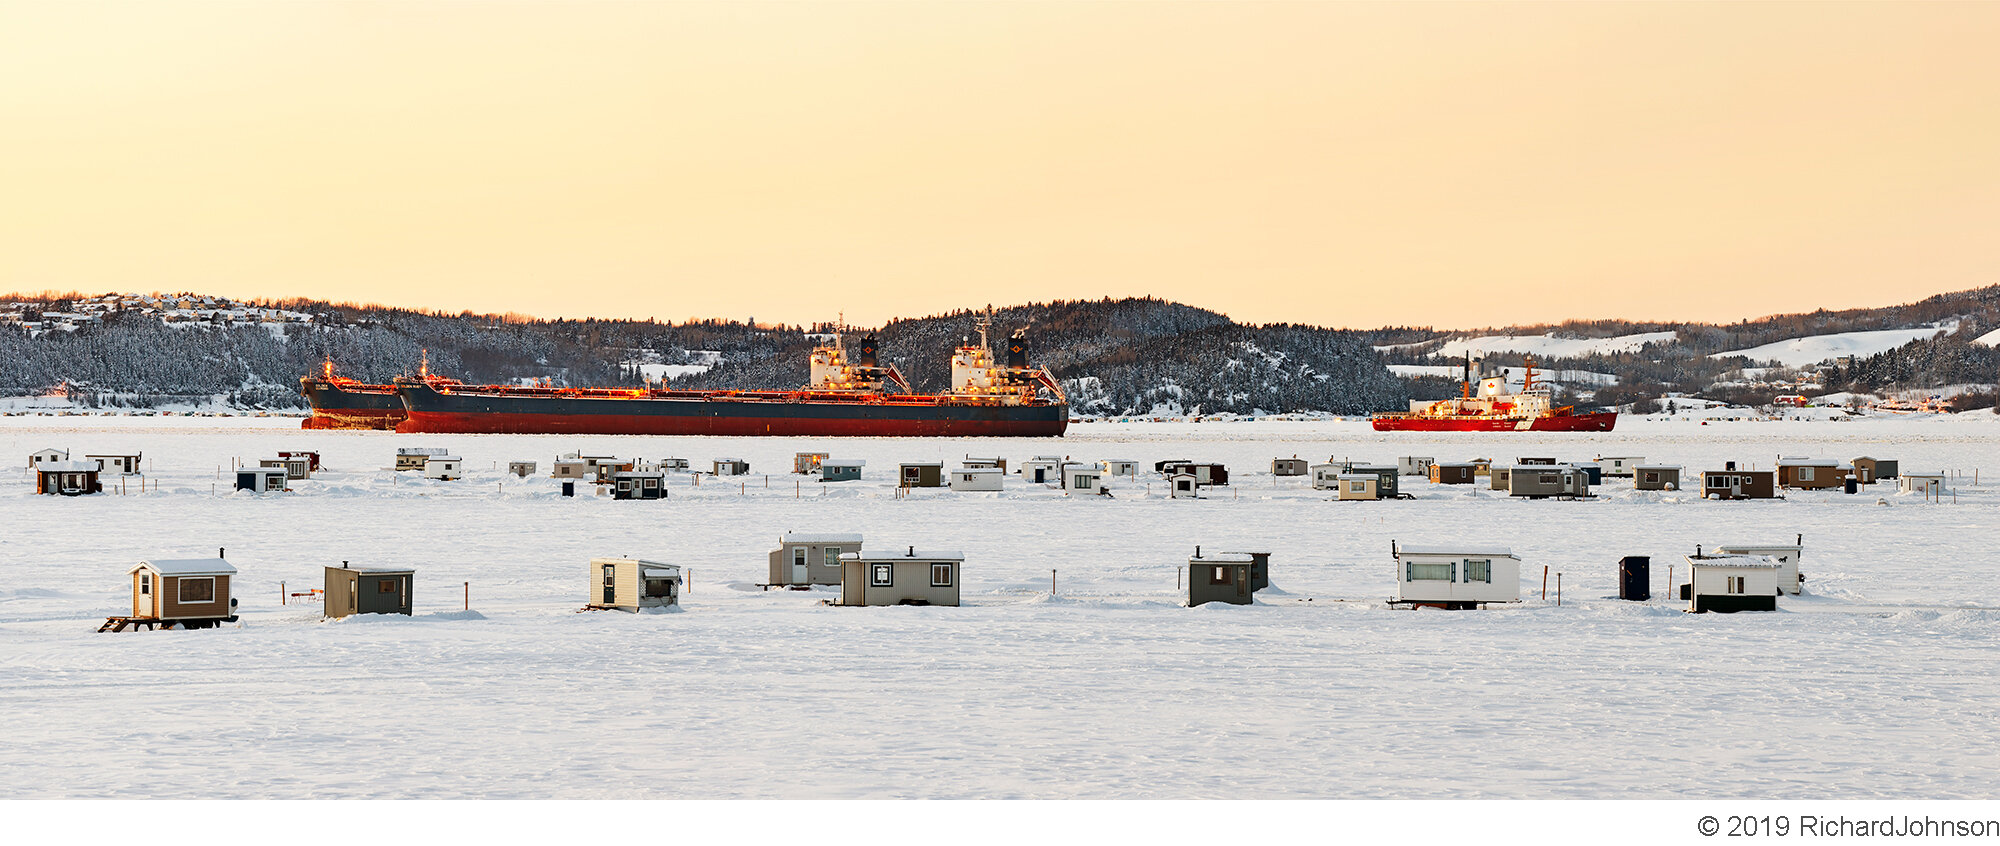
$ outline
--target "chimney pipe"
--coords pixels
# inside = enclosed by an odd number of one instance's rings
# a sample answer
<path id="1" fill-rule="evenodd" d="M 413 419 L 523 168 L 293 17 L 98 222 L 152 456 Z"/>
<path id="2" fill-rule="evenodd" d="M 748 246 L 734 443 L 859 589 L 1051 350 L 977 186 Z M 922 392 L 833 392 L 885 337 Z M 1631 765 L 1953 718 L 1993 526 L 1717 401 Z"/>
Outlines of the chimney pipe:
<path id="1" fill-rule="evenodd" d="M 225 551 L 226 553 L 226 549 L 222 547 L 218 547 L 218 558 L 221 559 L 226 558 Z"/>

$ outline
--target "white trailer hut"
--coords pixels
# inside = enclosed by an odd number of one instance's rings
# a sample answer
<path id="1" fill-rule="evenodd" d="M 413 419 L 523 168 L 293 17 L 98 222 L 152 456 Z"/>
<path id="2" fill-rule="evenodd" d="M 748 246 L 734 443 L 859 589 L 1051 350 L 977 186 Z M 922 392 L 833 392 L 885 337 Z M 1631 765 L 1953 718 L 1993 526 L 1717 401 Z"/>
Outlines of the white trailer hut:
<path id="1" fill-rule="evenodd" d="M 88 454 L 85 458 L 98 464 L 101 471 L 106 474 L 127 475 L 140 475 L 139 467 L 142 453 L 126 453 L 113 454 Z"/>
<path id="2" fill-rule="evenodd" d="M 289 490 L 287 472 L 281 467 L 249 467 L 239 467 L 235 474 L 234 490 L 245 490 L 260 493 L 276 491 L 280 492 Z"/>
<path id="3" fill-rule="evenodd" d="M 509 461 L 509 472 L 522 479 L 535 473 L 537 469 L 537 463 L 532 461 Z"/>
<path id="4" fill-rule="evenodd" d="M 1392 544 L 1392 554 L 1396 562 L 1398 589 L 1397 602 L 1423 606 L 1457 609 L 1473 608 L 1487 603 L 1519 601 L 1519 578 L 1520 560 L 1507 549 L 1472 547 L 1399 547 Z"/>
<path id="5" fill-rule="evenodd" d="M 1599 456 L 1596 460 L 1602 469 L 1602 475 L 1606 477 L 1621 477 L 1634 476 L 1644 462 L 1644 458 L 1637 456 Z"/>
<path id="6" fill-rule="evenodd" d="M 1001 491 L 1005 472 L 998 467 L 964 467 L 951 471 L 949 485 L 950 489 L 956 491 Z"/>
<path id="7" fill-rule="evenodd" d="M 428 457 L 423 468 L 423 477 L 441 480 L 456 480 L 462 478 L 462 469 L 463 459 L 453 455 L 437 455 Z"/>
<path id="8" fill-rule="evenodd" d="M 656 465 L 656 469 L 671 472 L 688 472 L 692 469 L 690 463 L 686 458 L 668 457 L 660 460 Z"/>
<path id="9" fill-rule="evenodd" d="M 641 609 L 677 606 L 682 583 L 680 566 L 630 558 L 592 558 L 588 566 L 589 598 L 585 608 L 625 611 L 635 613 Z"/>
<path id="10" fill-rule="evenodd" d="M 1126 477 L 1136 477 L 1138 473 L 1136 461 L 1128 459 L 1103 459 L 1098 464 L 1106 478 Z"/>
<path id="11" fill-rule="evenodd" d="M 1271 471 L 1274 476 L 1305 476 L 1309 470 L 1309 463 L 1303 459 L 1293 457 L 1291 458 L 1273 458 L 1271 465 Z"/>
<path id="12" fill-rule="evenodd" d="M 1062 459 L 1058 457 L 1038 456 L 1022 463 L 1021 473 L 1025 481 L 1043 484 L 1059 483 Z"/>
<path id="13" fill-rule="evenodd" d="M 746 461 L 734 458 L 717 458 L 712 461 L 712 474 L 718 476 L 735 476 L 748 474 L 750 466 Z"/>
<path id="14" fill-rule="evenodd" d="M 1775 578 L 1779 591 L 1796 596 L 1801 593 L 1804 579 L 1799 567 L 1802 555 L 1802 534 L 1793 545 L 1776 544 L 1755 545 L 1749 544 L 1735 544 L 1717 545 L 1717 553 L 1727 555 L 1766 556 L 1780 565 Z"/>
<path id="15" fill-rule="evenodd" d="M 960 586 L 963 554 L 953 551 L 920 551 L 910 547 L 905 550 L 869 549 L 841 556 L 842 569 L 840 606 L 960 605 Z"/>
<path id="16" fill-rule="evenodd" d="M 32 470 L 37 469 L 44 464 L 56 462 L 69 462 L 69 452 L 65 450 L 60 450 L 49 448 L 35 451 L 29 454 L 28 463 L 28 469 Z"/>
<path id="17" fill-rule="evenodd" d="M 444 456 L 449 454 L 448 450 L 440 448 L 397 448 L 395 464 L 395 471 L 423 471 L 427 462 L 432 456 Z"/>
<path id="18" fill-rule="evenodd" d="M 1345 472 L 1341 464 L 1327 463 L 1310 465 L 1310 475 L 1312 487 L 1317 490 L 1336 490 L 1339 486 L 1339 477 Z"/>
<path id="19" fill-rule="evenodd" d="M 1398 458 L 1398 474 L 1404 476 L 1429 476 L 1430 467 L 1436 464 L 1436 459 L 1432 457 L 1416 456 L 1406 456 Z"/>
<path id="20" fill-rule="evenodd" d="M 220 557 L 213 559 L 156 559 L 141 562 L 127 571 L 132 578 L 132 611 L 130 619 L 176 623 L 182 628 L 203 628 L 234 620 L 236 603 L 231 594 L 231 584 L 237 570 L 224 559 Z"/>
<path id="21" fill-rule="evenodd" d="M 1100 494 L 1105 490 L 1102 480 L 1102 470 L 1098 465 L 1081 462 L 1065 462 L 1061 468 L 1060 480 L 1062 489 L 1070 493 L 1078 492 Z"/>
<path id="22" fill-rule="evenodd" d="M 1374 501 L 1380 499 L 1379 489 L 1380 477 L 1374 474 L 1361 473 L 1357 474 L 1341 474 L 1337 477 L 1338 483 L 1338 492 L 1337 499 L 1341 501 Z"/>
<path id="23" fill-rule="evenodd" d="M 1946 483 L 1946 475 L 1941 472 L 1917 471 L 1905 471 L 1898 475 L 1898 487 L 1900 492 L 1922 494 L 1928 496 L 1938 496 L 1949 493 Z"/>
<path id="24" fill-rule="evenodd" d="M 1685 592 L 1689 600 L 1687 611 L 1694 613 L 1752 611 L 1776 611 L 1779 575 L 1782 565 L 1776 560 L 1763 556 L 1738 555 L 1687 555 L 1691 581 Z"/>
<path id="25" fill-rule="evenodd" d="M 778 547 L 768 555 L 769 572 L 767 586 L 801 587 L 811 585 L 841 585 L 841 555 L 861 552 L 864 535 L 832 533 L 794 533 L 781 535 Z"/>

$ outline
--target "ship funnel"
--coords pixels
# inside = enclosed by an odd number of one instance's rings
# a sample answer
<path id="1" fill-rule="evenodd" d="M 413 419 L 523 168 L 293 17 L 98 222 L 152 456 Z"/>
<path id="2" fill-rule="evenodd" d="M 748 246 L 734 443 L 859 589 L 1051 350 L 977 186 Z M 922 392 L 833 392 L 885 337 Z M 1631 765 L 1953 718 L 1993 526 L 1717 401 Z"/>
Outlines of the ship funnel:
<path id="1" fill-rule="evenodd" d="M 857 350 L 855 364 L 862 367 L 878 367 L 878 342 L 874 335 L 870 334 L 862 339 Z"/>
<path id="2" fill-rule="evenodd" d="M 1010 339 L 1007 346 L 1006 359 L 1006 366 L 1011 369 L 1022 369 L 1028 367 L 1027 348 L 1027 342 L 1025 338 L 1025 331 L 1017 331 Z"/>

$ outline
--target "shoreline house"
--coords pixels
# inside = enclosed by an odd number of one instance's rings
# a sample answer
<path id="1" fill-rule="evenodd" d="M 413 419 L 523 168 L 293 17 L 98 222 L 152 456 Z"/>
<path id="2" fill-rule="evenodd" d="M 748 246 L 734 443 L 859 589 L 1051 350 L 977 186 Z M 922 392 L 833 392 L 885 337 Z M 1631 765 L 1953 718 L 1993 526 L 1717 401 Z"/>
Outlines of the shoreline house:
<path id="1" fill-rule="evenodd" d="M 41 463 L 35 470 L 36 494 L 76 496 L 101 493 L 100 469 L 94 461 L 50 461 Z"/>
<path id="2" fill-rule="evenodd" d="M 1519 602 L 1520 559 L 1504 548 L 1464 546 L 1398 546 L 1392 540 L 1392 557 L 1395 562 L 1398 591 L 1395 603 L 1455 610 L 1471 609 L 1492 603 Z"/>
<path id="3" fill-rule="evenodd" d="M 802 587 L 812 585 L 840 585 L 842 576 L 841 555 L 860 552 L 863 546 L 863 535 L 847 533 L 791 533 L 780 535 L 778 548 L 770 552 L 768 557 L 769 569 L 766 587 Z"/>
<path id="4" fill-rule="evenodd" d="M 963 555 L 955 551 L 921 551 L 909 547 L 902 551 L 890 549 L 868 549 L 841 555 L 840 606 L 874 606 L 919 605 L 959 606 L 960 600 Z"/>
<path id="5" fill-rule="evenodd" d="M 1732 613 L 1740 611 L 1776 611 L 1779 591 L 1778 576 L 1781 569 L 1780 562 L 1765 556 L 1739 555 L 1697 555 L 1686 556 L 1689 565 L 1690 583 L 1682 586 L 1682 595 L 1690 601 L 1686 611 L 1693 613 Z"/>
<path id="6" fill-rule="evenodd" d="M 412 615 L 413 568 L 353 566 L 344 561 L 341 567 L 324 567 L 323 613 L 325 617 L 340 618 L 357 614 L 391 614 Z"/>
<path id="7" fill-rule="evenodd" d="M 590 585 L 588 608 L 636 613 L 642 609 L 672 607 L 677 606 L 682 583 L 680 566 L 638 559 L 605 557 L 591 559 L 587 569 Z"/>
<path id="8" fill-rule="evenodd" d="M 236 602 L 232 597 L 231 588 L 236 569 L 222 557 L 212 559 L 154 559 L 141 562 L 127 571 L 132 579 L 132 620 L 171 622 L 182 628 L 209 628 L 225 622 L 234 622 Z"/>

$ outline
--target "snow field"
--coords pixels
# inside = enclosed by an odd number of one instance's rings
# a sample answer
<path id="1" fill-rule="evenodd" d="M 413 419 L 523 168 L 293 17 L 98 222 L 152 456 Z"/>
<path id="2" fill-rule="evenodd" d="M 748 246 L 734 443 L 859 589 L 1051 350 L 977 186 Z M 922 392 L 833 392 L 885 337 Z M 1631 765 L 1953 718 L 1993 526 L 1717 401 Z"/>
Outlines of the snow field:
<path id="1" fill-rule="evenodd" d="M 0 447 L 19 456 L 48 445 L 84 452 L 144 449 L 158 492 L 71 499 L 28 495 L 24 479 L 0 493 L 0 698 L 25 742 L 0 751 L 11 797 L 1406 797 L 1987 796 L 2000 747 L 1980 726 L 1993 718 L 1991 660 L 2000 588 L 1981 565 L 2000 497 L 1964 482 L 1957 505 L 1897 495 L 1885 484 L 1858 496 L 1797 492 L 1778 502 L 1710 503 L 1687 493 L 1636 493 L 1609 479 L 1597 501 L 1528 502 L 1406 479 L 1413 502 L 1334 503 L 1299 479 L 1268 476 L 1271 459 L 1638 455 L 1697 471 L 1729 459 L 1768 465 L 1778 454 L 1899 457 L 1905 469 L 2000 467 L 1992 422 L 1957 418 L 1717 424 L 1623 421 L 1616 433 L 1564 437 L 1372 433 L 1364 423 L 1086 424 L 1059 440 L 582 438 L 297 431 L 280 419 L 0 418 Z M 820 606 L 833 590 L 760 592 L 767 552 L 783 531 L 865 531 L 871 544 L 963 548 L 965 608 L 848 609 Z M 1000 495 L 921 489 L 898 501 L 888 480 L 898 460 L 960 460 L 966 455 L 1222 460 L 1238 483 L 1193 503 L 1112 479 L 1116 499 L 1069 498 L 1011 477 Z M 758 469 L 786 470 L 796 450 L 868 459 L 864 482 L 823 485 L 783 473 L 673 485 L 669 502 L 557 497 L 548 462 L 571 449 L 647 458 L 741 456 Z M 1808 596 L 1781 598 L 1779 614 L 1685 615 L 1667 597 L 1666 569 L 1696 544 L 1785 540 L 1803 532 Z M 212 554 L 221 545 L 237 568 L 243 626 L 198 632 L 94 634 L 104 615 L 126 612 L 129 566 L 142 558 Z M 1391 611 L 1390 541 L 1504 543 L 1523 558 L 1523 604 L 1467 613 Z M 415 565 L 417 617 L 320 622 L 316 606 L 278 606 L 279 583 L 302 591 L 338 560 Z M 692 570 L 681 614 L 582 613 L 589 557 L 654 557 Z M 1274 586 L 1255 606 L 1183 608 L 1174 578 L 1193 549 L 1270 549 Z M 328 470 L 287 495 L 209 494 L 218 466 L 296 448 L 321 449 Z M 443 484 L 385 470 L 397 446 L 444 446 L 467 458 L 468 479 Z M 1621 555 L 1652 555 L 1654 602 L 1610 600 Z M 1543 564 L 1563 573 L 1563 606 L 1537 598 Z M 508 459 L 538 461 L 538 477 L 506 476 Z"/>

